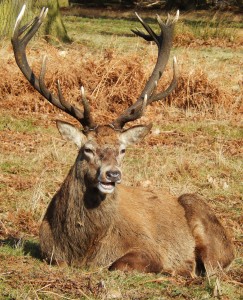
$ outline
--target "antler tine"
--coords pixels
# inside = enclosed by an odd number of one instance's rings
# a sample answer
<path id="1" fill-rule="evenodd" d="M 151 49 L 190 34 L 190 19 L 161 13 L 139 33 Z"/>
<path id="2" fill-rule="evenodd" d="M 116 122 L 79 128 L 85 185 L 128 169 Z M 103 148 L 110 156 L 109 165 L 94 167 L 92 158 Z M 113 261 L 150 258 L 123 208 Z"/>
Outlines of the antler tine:
<path id="1" fill-rule="evenodd" d="M 140 31 L 136 28 L 135 30 L 132 29 L 131 31 L 136 35 L 140 37 L 141 37 L 147 41 L 152 41 L 153 40 L 150 35 L 148 35 Z"/>
<path id="2" fill-rule="evenodd" d="M 84 114 L 79 109 L 72 105 L 64 99 L 61 89 L 59 80 L 57 81 L 58 97 L 53 96 L 53 95 L 48 89 L 45 84 L 44 80 L 46 71 L 46 66 L 47 56 L 44 56 L 42 61 L 41 70 L 39 78 L 39 82 L 40 92 L 50 103 L 69 114 L 78 120 L 83 125 Z"/>
<path id="3" fill-rule="evenodd" d="M 35 34 L 43 22 L 48 12 L 48 8 L 42 8 L 39 16 L 35 17 L 32 21 L 25 25 L 20 28 L 21 21 L 23 17 L 25 11 L 26 5 L 24 5 L 21 10 L 19 15 L 17 18 L 14 29 L 13 36 L 11 40 L 13 47 L 16 62 L 23 74 L 35 89 L 52 104 L 70 115 L 76 119 L 82 124 L 85 129 L 94 127 L 95 125 L 92 119 L 90 114 L 90 110 L 88 110 L 89 114 L 88 115 L 87 110 L 84 105 L 84 112 L 67 102 L 64 98 L 62 94 L 60 85 L 59 80 L 57 84 L 58 92 L 58 96 L 55 96 L 49 91 L 44 82 L 44 79 L 46 71 L 46 55 L 43 59 L 41 67 L 41 71 L 38 79 L 30 67 L 27 60 L 26 53 L 26 47 L 28 43 Z"/>
<path id="4" fill-rule="evenodd" d="M 158 37 L 149 25 L 143 21 L 143 19 L 135 12 L 136 15 L 138 19 L 144 28 L 148 33 L 148 35 L 144 34 L 138 30 L 139 31 L 133 31 L 132 29 L 133 32 L 141 37 L 145 38 L 148 41 L 155 41 L 157 45 L 158 43 Z"/>
<path id="5" fill-rule="evenodd" d="M 140 22 L 146 30 L 148 34 L 146 34 L 138 30 L 132 30 L 135 34 L 139 36 L 148 41 L 153 41 L 157 44 L 158 48 L 158 55 L 156 63 L 151 75 L 137 101 L 131 106 L 124 111 L 112 124 L 115 128 L 122 129 L 124 125 L 128 122 L 136 120 L 142 116 L 141 111 L 145 110 L 141 108 L 144 106 L 144 99 L 146 94 L 147 96 L 146 105 L 148 105 L 154 101 L 160 100 L 166 97 L 175 89 L 177 82 L 178 75 L 176 59 L 174 57 L 173 64 L 173 78 L 169 86 L 165 91 L 155 94 L 155 90 L 158 82 L 162 75 L 169 59 L 170 52 L 172 45 L 173 34 L 174 30 L 174 26 L 177 21 L 179 17 L 179 11 L 177 11 L 176 15 L 173 19 L 169 14 L 165 24 L 157 14 L 157 21 L 159 25 L 161 31 L 159 35 L 154 32 L 148 24 L 147 24 L 136 14 Z"/>
<path id="6" fill-rule="evenodd" d="M 45 55 L 42 62 L 41 69 L 39 77 L 39 84 L 40 90 L 39 92 L 49 101 L 58 108 L 63 109 L 65 108 L 65 105 L 63 97 L 61 93 L 60 87 L 60 83 L 58 89 L 59 96 L 58 98 L 54 97 L 53 96 L 47 88 L 44 82 L 45 75 L 46 71 L 46 66 L 47 56 Z M 60 96 L 61 94 L 61 98 Z"/>
<path id="7" fill-rule="evenodd" d="M 173 62 L 173 78 L 168 88 L 164 91 L 157 94 L 151 96 L 149 100 L 149 103 L 152 103 L 150 102 L 161 100 L 167 97 L 175 89 L 177 85 L 178 73 L 177 64 L 177 60 L 175 56 L 174 55 Z"/>
<path id="8" fill-rule="evenodd" d="M 86 126 L 86 129 L 95 129 L 96 127 L 96 125 L 92 117 L 90 110 L 90 106 L 88 100 L 86 98 L 84 88 L 82 85 L 80 91 L 81 89 L 82 102 L 84 110 L 83 115 L 84 113 L 84 119 L 86 123 L 83 125 Z"/>

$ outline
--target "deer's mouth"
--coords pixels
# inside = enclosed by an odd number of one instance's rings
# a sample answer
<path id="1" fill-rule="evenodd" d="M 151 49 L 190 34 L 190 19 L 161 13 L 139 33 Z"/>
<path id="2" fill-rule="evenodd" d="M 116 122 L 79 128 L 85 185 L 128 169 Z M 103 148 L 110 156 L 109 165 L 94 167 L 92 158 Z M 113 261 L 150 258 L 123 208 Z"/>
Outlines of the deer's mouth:
<path id="1" fill-rule="evenodd" d="M 115 184 L 117 183 L 114 182 L 98 182 L 98 189 L 103 193 L 111 193 L 113 192 L 115 188 Z"/>

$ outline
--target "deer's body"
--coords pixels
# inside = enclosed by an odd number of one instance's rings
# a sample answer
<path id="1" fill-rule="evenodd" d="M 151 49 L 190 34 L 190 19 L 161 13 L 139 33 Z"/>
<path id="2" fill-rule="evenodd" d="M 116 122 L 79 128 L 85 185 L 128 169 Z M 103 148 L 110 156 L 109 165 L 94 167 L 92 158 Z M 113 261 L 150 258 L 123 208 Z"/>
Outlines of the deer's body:
<path id="1" fill-rule="evenodd" d="M 166 98 L 176 88 L 177 78 L 176 62 L 174 58 L 174 74 L 170 85 L 164 92 L 156 93 L 156 87 L 168 61 L 171 48 L 174 26 L 180 14 L 173 18 L 169 16 L 165 24 L 157 15 L 157 20 L 161 31 L 158 35 L 138 16 L 139 20 L 147 32 L 146 34 L 137 30 L 132 32 L 148 41 L 154 41 L 158 47 L 158 59 L 150 77 L 137 101 L 128 108 L 110 124 L 98 125 L 93 120 L 90 109 L 82 88 L 83 111 L 66 101 L 63 96 L 58 81 L 58 96 L 53 95 L 44 84 L 45 66 L 45 58 L 43 62 L 39 78 L 33 73 L 28 63 L 26 55 L 26 46 L 36 32 L 46 16 L 48 9 L 43 8 L 39 16 L 29 23 L 21 28 L 20 23 L 24 13 L 24 5 L 16 21 L 12 42 L 16 61 L 19 67 L 32 86 L 52 104 L 75 118 L 81 123 L 83 130 L 78 129 L 70 124 L 58 120 L 57 125 L 63 137 L 74 142 L 79 147 L 79 153 L 74 165 L 57 193 L 49 204 L 40 229 L 40 245 L 43 256 L 51 261 L 65 262 L 71 265 L 94 267 L 100 266 L 107 267 L 111 270 L 136 270 L 146 272 L 165 272 L 194 275 L 212 271 L 219 266 L 227 267 L 234 258 L 233 245 L 225 230 L 207 204 L 197 196 L 188 194 L 182 196 L 177 199 L 165 191 L 157 191 L 151 187 L 150 190 L 145 190 L 125 187 L 119 185 L 122 177 L 121 166 L 126 147 L 142 140 L 150 131 L 152 125 L 144 125 L 134 126 L 124 130 L 124 125 L 141 117 L 149 103 Z"/>
<path id="2" fill-rule="evenodd" d="M 163 270 L 172 271 L 192 272 L 195 264 L 195 243 L 186 221 L 184 210 L 177 200 L 167 194 L 163 194 L 153 191 L 140 190 L 123 186 L 118 186 L 116 194 L 109 195 L 94 209 L 85 207 L 82 193 L 78 192 L 68 198 L 65 190 L 71 187 L 64 185 L 54 198 L 48 209 L 42 224 L 40 233 L 42 250 L 47 257 L 66 262 L 69 264 L 94 267 L 99 266 L 108 267 L 127 253 L 134 252 L 148 255 L 153 261 L 152 269 L 158 272 Z M 75 189 L 80 187 L 78 183 Z"/>
<path id="3" fill-rule="evenodd" d="M 218 263 L 222 266 L 226 266 L 232 261 L 232 245 L 224 230 L 207 205 L 199 198 L 194 195 L 186 195 L 179 198 L 173 197 L 166 191 L 150 189 L 146 190 L 118 185 L 113 193 L 104 195 L 100 193 L 86 177 L 89 173 L 90 165 L 83 157 L 81 150 L 78 158 L 61 187 L 50 203 L 41 226 L 40 235 L 41 248 L 45 258 L 78 266 L 93 267 L 99 266 L 125 270 L 133 269 L 148 272 L 159 272 L 163 271 L 182 274 L 193 274 L 203 272 L 199 265 L 201 260 L 197 255 L 198 250 L 203 249 L 201 257 L 206 255 L 206 249 L 212 247 L 216 257 L 207 257 L 204 264 L 210 263 L 212 268 L 216 268 Z M 217 226 L 216 236 L 210 236 L 214 233 L 211 228 L 207 228 L 207 224 L 202 224 L 206 213 L 214 217 L 213 226 Z M 111 142 L 112 134 L 116 135 L 111 128 L 105 131 Z M 195 211 L 193 214 L 185 205 L 191 202 Z M 223 258 L 214 251 L 218 249 L 224 254 Z M 206 215 L 206 223 L 211 224 L 212 220 Z M 198 236 L 193 236 L 195 229 L 199 232 Z M 186 214 L 190 215 L 188 222 Z"/>

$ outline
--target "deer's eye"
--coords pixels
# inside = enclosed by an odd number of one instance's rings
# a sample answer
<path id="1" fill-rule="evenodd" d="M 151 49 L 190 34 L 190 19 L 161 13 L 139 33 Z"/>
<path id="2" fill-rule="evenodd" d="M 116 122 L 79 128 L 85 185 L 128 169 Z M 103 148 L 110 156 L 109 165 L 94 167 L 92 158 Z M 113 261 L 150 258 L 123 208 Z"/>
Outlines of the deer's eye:
<path id="1" fill-rule="evenodd" d="M 126 150 L 125 148 L 120 150 L 120 154 L 125 154 Z"/>
<path id="2" fill-rule="evenodd" d="M 94 153 L 93 149 L 86 147 L 84 149 L 84 153 L 89 155 Z"/>

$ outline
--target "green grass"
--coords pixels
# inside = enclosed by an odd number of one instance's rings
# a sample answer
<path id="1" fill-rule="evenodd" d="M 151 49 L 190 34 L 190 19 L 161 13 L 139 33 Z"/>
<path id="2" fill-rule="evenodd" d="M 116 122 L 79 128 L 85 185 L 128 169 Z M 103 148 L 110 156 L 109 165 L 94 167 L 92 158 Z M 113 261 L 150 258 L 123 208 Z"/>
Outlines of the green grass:
<path id="1" fill-rule="evenodd" d="M 63 18 L 68 32 L 70 36 L 75 42 L 82 43 L 97 49 L 104 44 L 124 49 L 129 49 L 132 45 L 137 43 L 131 30 L 138 28 L 143 30 L 143 28 L 139 21 L 136 19 L 135 14 L 130 14 L 129 17 L 122 17 L 117 14 L 110 17 L 108 12 L 106 15 L 98 17 L 93 17 L 91 12 L 87 11 L 79 16 L 78 13 L 75 15 L 64 15 Z M 208 17 L 204 16 L 198 17 L 192 15 L 182 15 L 176 27 L 176 35 L 181 35 L 192 37 L 203 40 L 214 39 L 219 39 L 233 42 L 237 38 L 239 31 L 243 28 L 241 20 L 234 20 L 234 15 L 219 14 L 215 13 L 215 14 L 210 13 Z M 156 16 L 155 12 L 150 12 L 150 14 L 145 14 L 144 19 L 152 28 L 155 32 L 159 32 L 159 27 L 156 20 Z M 139 14 L 143 17 L 143 13 Z M 117 41 L 117 36 L 120 39 Z"/>
<path id="2" fill-rule="evenodd" d="M 17 119 L 13 116 L 9 115 L 2 115 L 1 113 L 0 118 L 0 131 L 5 130 L 3 129 L 13 130 L 17 132 L 23 132 L 21 133 L 32 132 L 37 132 L 38 130 L 36 126 L 36 123 L 33 117 L 29 117 L 22 119 Z"/>
<path id="3" fill-rule="evenodd" d="M 132 28 L 136 28 L 138 22 L 134 21 L 124 20 L 119 19 L 101 18 L 96 19 L 85 17 L 68 16 L 64 18 L 64 19 L 67 30 L 71 39 L 76 42 L 83 44 L 96 51 L 101 48 L 112 48 L 116 49 L 121 52 L 126 51 L 130 51 L 135 48 L 136 40 L 133 33 L 131 31 Z"/>
<path id="4" fill-rule="evenodd" d="M 187 121 L 182 123 L 176 124 L 165 124 L 165 127 L 164 125 L 160 128 L 161 132 L 166 131 L 170 131 L 177 130 L 182 133 L 191 134 L 196 134 L 194 133 L 202 134 L 207 137 L 220 138 L 224 140 L 241 140 L 243 137 L 243 130 L 240 126 L 234 125 L 229 122 L 221 120 L 213 120 L 206 122 L 202 120 L 197 122 L 190 120 Z"/>
<path id="5" fill-rule="evenodd" d="M 29 174 L 33 169 L 33 164 L 30 163 L 29 159 L 23 159 L 19 157 L 13 156 L 14 157 L 9 156 L 7 159 L 4 155 L 4 157 L 1 157 L 3 155 L 0 155 L 0 163 L 1 172 L 7 174 L 12 174 L 24 176 Z"/>
<path id="6" fill-rule="evenodd" d="M 70 16 L 66 16 L 64 19 L 66 24 L 68 24 L 68 25 L 72 31 L 79 31 L 82 33 L 84 32 L 87 34 L 92 34 L 94 33 L 104 35 L 133 35 L 133 34 L 130 29 L 136 28 L 138 24 L 137 20 L 127 20 L 114 18 L 106 18 L 102 17 L 94 19 L 95 18 L 86 17 Z M 79 27 L 78 30 L 77 30 L 77 26 Z"/>
<path id="7" fill-rule="evenodd" d="M 33 240 L 27 240 L 14 238 L 10 238 L 3 241 L 1 241 L 0 251 L 0 255 L 7 256 L 26 256 L 40 259 L 40 254 L 39 245 L 37 241 Z"/>
<path id="8" fill-rule="evenodd" d="M 15 241 L 15 243 L 6 241 L 5 244 L 1 245 L 0 250 L 0 255 L 7 256 L 23 256 L 24 254 L 23 249 L 17 245 L 18 241 Z"/>
<path id="9" fill-rule="evenodd" d="M 181 27 L 178 28 L 178 32 L 187 31 L 191 32 L 195 38 L 203 39 L 205 40 L 210 38 L 215 39 L 215 38 L 220 39 L 227 39 L 233 41 L 238 30 L 237 29 L 243 28 L 242 23 L 232 21 L 232 15 L 231 18 L 223 16 L 219 16 L 215 14 L 211 19 L 204 18 L 204 19 L 191 20 L 183 19 Z"/>

